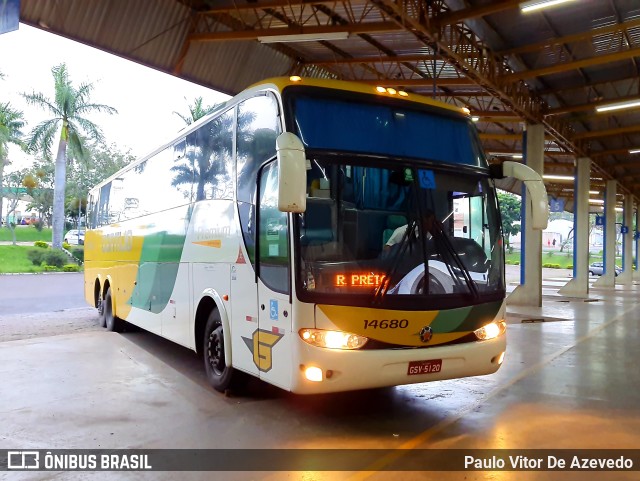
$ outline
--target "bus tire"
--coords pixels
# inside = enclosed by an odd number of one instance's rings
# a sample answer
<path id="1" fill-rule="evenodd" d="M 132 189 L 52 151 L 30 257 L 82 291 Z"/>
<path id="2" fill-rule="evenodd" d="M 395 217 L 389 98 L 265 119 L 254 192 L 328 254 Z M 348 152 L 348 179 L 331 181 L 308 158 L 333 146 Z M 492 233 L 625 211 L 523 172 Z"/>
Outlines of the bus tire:
<path id="1" fill-rule="evenodd" d="M 101 293 L 97 302 L 98 316 L 98 323 L 100 327 L 106 327 L 105 305 L 105 303 L 102 295 Z"/>
<path id="2" fill-rule="evenodd" d="M 220 392 L 223 392 L 232 387 L 233 379 L 239 375 L 233 368 L 226 365 L 225 358 L 223 325 L 218 311 L 215 308 L 209 315 L 204 332 L 203 347 L 203 353 L 206 377 L 208 381 L 214 389 Z"/>
<path id="3" fill-rule="evenodd" d="M 113 313 L 113 305 L 112 301 L 111 288 L 108 288 L 105 297 L 103 301 L 103 309 L 106 327 L 107 331 L 120 332 L 122 323 Z"/>

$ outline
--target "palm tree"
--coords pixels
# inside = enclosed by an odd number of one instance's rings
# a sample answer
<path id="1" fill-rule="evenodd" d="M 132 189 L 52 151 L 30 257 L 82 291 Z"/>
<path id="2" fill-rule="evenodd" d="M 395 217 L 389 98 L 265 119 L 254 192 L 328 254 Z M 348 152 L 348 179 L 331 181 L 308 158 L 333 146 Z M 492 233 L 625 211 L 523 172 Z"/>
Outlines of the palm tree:
<path id="1" fill-rule="evenodd" d="M 205 198 L 204 190 L 207 183 L 211 181 L 219 169 L 219 163 L 213 154 L 217 150 L 231 152 L 232 138 L 228 137 L 228 146 L 219 145 L 225 133 L 229 132 L 233 118 L 219 117 L 203 128 L 208 130 L 209 135 L 196 141 L 196 133 L 190 134 L 187 140 L 187 162 L 172 167 L 171 170 L 176 173 L 171 185 L 176 186 L 197 182 L 196 193 L 196 200 L 201 200 Z M 174 111 L 186 124 L 190 125 L 213 112 L 222 104 L 218 104 L 211 106 L 204 106 L 202 97 L 196 97 L 192 105 L 188 105 L 189 113 L 185 115 Z"/>
<path id="2" fill-rule="evenodd" d="M 64 225 L 67 149 L 68 145 L 81 155 L 85 152 L 83 145 L 82 132 L 87 138 L 100 142 L 104 141 L 102 133 L 98 126 L 84 116 L 94 111 L 110 114 L 117 113 L 116 109 L 106 105 L 94 103 L 89 99 L 94 88 L 92 83 L 83 83 L 77 88 L 72 84 L 65 63 L 52 67 L 52 73 L 54 80 L 54 98 L 52 102 L 41 93 L 22 94 L 28 103 L 40 107 L 54 117 L 40 123 L 31 131 L 28 141 L 28 146 L 33 150 L 39 149 L 50 159 L 51 150 L 56 132 L 61 128 L 55 165 L 54 199 L 53 212 L 53 236 L 52 243 L 54 248 L 61 249 Z"/>
<path id="3" fill-rule="evenodd" d="M 203 117 L 211 113 L 223 104 L 218 104 L 211 106 L 207 106 L 203 105 L 203 97 L 196 97 L 192 105 L 188 105 L 189 113 L 185 115 L 175 111 L 173 113 L 177 115 L 184 121 L 186 125 L 190 125 L 198 120 Z"/>
<path id="4" fill-rule="evenodd" d="M 0 105 L 0 219 L 2 219 L 3 205 L 3 201 L 2 192 L 4 176 L 4 169 L 8 162 L 8 149 L 10 142 L 23 148 L 23 143 L 21 139 L 22 135 L 21 129 L 24 127 L 25 123 L 23 119 L 23 112 L 12 108 L 8 102 Z M 3 224 L 0 220 L 0 226 Z"/>

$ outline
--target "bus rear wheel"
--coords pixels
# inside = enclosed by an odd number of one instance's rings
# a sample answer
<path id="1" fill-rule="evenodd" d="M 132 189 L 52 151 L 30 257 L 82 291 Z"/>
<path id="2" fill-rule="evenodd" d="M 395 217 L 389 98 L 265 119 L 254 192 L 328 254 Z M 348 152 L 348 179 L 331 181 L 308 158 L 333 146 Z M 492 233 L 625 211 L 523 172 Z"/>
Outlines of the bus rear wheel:
<path id="1" fill-rule="evenodd" d="M 113 308 L 111 290 L 109 287 L 102 303 L 103 314 L 105 321 L 105 326 L 108 331 L 119 332 L 121 331 L 122 321 L 115 316 L 113 312 Z"/>
<path id="2" fill-rule="evenodd" d="M 208 381 L 214 389 L 220 392 L 225 392 L 228 388 L 236 387 L 237 381 L 241 374 L 231 367 L 226 365 L 225 358 L 224 335 L 222 322 L 219 314 L 217 310 L 213 310 L 209 315 L 205 329 L 203 343 L 203 349 L 205 370 Z"/>
<path id="3" fill-rule="evenodd" d="M 97 302 L 98 314 L 98 323 L 100 327 L 106 327 L 105 307 L 105 303 L 102 295 L 101 293 Z"/>

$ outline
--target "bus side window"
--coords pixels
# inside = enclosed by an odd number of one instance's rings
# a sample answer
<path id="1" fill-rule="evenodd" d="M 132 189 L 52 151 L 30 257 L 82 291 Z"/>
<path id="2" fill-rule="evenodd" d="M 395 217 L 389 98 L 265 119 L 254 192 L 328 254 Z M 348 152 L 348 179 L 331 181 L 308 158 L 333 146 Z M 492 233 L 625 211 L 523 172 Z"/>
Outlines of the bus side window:
<path id="1" fill-rule="evenodd" d="M 98 215 L 97 222 L 97 226 L 109 225 L 109 211 L 110 213 L 109 203 L 111 187 L 112 183 L 110 182 L 101 187 L 99 197 Z"/>
<path id="2" fill-rule="evenodd" d="M 281 132 L 277 100 L 273 94 L 267 94 L 248 99 L 240 104 L 238 108 L 237 133 L 237 171 L 238 201 L 243 202 L 255 203 L 256 178 L 259 167 L 266 161 L 275 156 L 275 139 Z"/>
<path id="3" fill-rule="evenodd" d="M 260 277 L 266 286 L 278 292 L 289 293 L 289 247 L 287 214 L 278 210 L 278 175 L 277 166 L 274 161 L 263 169 L 260 181 L 259 220 L 258 240 L 259 246 Z"/>
<path id="4" fill-rule="evenodd" d="M 195 133 L 195 138 L 191 135 L 187 137 L 187 151 L 193 153 L 195 201 L 215 199 L 232 199 L 234 191 L 233 174 L 233 134 L 234 110 L 232 109 L 200 127 Z"/>

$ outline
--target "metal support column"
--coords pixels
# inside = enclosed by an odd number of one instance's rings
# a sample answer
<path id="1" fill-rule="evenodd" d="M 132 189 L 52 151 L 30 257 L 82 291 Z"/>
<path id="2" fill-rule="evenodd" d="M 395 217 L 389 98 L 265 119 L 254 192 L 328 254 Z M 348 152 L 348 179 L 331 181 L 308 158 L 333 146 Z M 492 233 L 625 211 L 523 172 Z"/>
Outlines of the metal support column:
<path id="1" fill-rule="evenodd" d="M 622 233 L 623 245 L 623 257 L 622 262 L 623 272 L 616 279 L 616 284 L 629 285 L 633 283 L 633 271 L 632 271 L 633 255 L 633 196 L 626 194 L 624 201 Z"/>
<path id="2" fill-rule="evenodd" d="M 574 228 L 573 232 L 574 238 L 573 261 L 573 278 L 564 286 L 559 290 L 559 294 L 574 297 L 588 297 L 589 289 L 589 273 L 588 269 L 589 261 L 589 196 L 591 159 L 587 158 L 578 158 L 576 163 L 574 186 Z"/>
<path id="3" fill-rule="evenodd" d="M 616 213 L 615 209 L 616 199 L 616 181 L 609 179 L 606 183 L 604 210 L 604 251 L 603 255 L 604 269 L 604 273 L 593 285 L 593 287 L 600 287 L 611 288 L 615 287 L 615 264 L 616 242 Z"/>
<path id="4" fill-rule="evenodd" d="M 507 304 L 542 307 L 542 231 L 531 229 L 531 202 L 528 196 L 523 196 L 523 203 L 525 214 L 522 219 L 522 225 L 521 262 L 522 266 L 521 277 L 521 283 L 507 298 Z M 526 125 L 526 143 L 524 159 L 525 164 L 543 176 L 544 164 L 544 125 Z"/>

